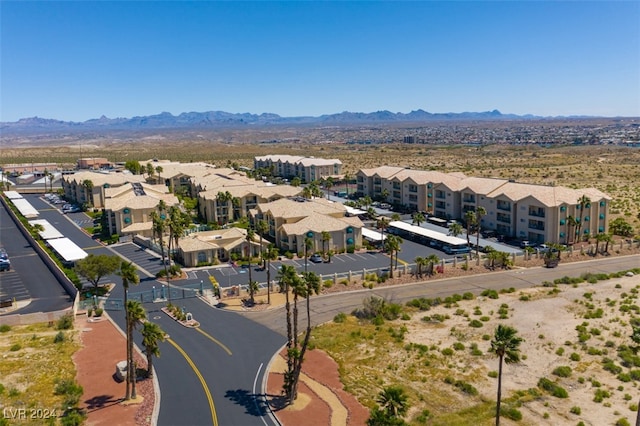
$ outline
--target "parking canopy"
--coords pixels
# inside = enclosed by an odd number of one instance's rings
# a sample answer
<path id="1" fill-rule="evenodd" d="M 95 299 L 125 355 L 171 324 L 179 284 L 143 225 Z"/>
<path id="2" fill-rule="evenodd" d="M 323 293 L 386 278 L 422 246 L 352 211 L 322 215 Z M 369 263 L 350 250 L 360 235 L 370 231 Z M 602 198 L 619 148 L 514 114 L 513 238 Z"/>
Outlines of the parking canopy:
<path id="1" fill-rule="evenodd" d="M 38 231 L 40 237 L 44 240 L 48 240 L 65 237 L 57 229 L 46 220 L 44 219 L 39 219 L 37 220 L 32 220 L 28 222 L 32 225 L 41 225 L 44 230 Z"/>
<path id="2" fill-rule="evenodd" d="M 368 240 L 374 242 L 379 242 L 383 240 L 387 237 L 386 235 L 382 236 L 380 231 L 373 230 L 366 228 L 362 228 L 362 236 Z"/>
<path id="3" fill-rule="evenodd" d="M 88 254 L 67 237 L 47 240 L 47 244 L 49 244 L 56 252 L 60 256 L 64 262 L 71 263 L 84 258 L 88 256 Z"/>

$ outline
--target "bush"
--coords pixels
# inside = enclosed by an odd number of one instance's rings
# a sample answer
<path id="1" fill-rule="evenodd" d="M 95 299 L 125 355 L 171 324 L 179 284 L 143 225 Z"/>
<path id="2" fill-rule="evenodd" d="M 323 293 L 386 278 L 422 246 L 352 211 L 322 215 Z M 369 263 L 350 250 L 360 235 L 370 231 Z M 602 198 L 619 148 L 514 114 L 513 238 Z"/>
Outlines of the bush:
<path id="1" fill-rule="evenodd" d="M 605 398 L 609 398 L 611 394 L 607 391 L 602 389 L 596 389 L 593 401 L 597 403 L 601 403 L 604 399 Z"/>
<path id="2" fill-rule="evenodd" d="M 488 377 L 493 378 L 497 378 L 498 376 L 498 372 L 496 371 L 491 371 L 488 373 Z"/>
<path id="3" fill-rule="evenodd" d="M 572 373 L 572 369 L 568 366 L 559 366 L 553 370 L 553 374 L 557 376 L 567 378 L 565 377 L 570 377 Z"/>
<path id="4" fill-rule="evenodd" d="M 581 408 L 577 406 L 573 406 L 570 410 L 570 413 L 578 415 L 582 414 L 581 413 Z"/>
<path id="5" fill-rule="evenodd" d="M 574 352 L 570 356 L 570 360 L 575 361 L 580 361 L 581 358 L 580 355 Z"/>
<path id="6" fill-rule="evenodd" d="M 60 330 L 65 330 L 72 329 L 73 327 L 73 315 L 72 313 L 68 313 L 64 315 L 57 321 L 57 329 Z"/>
<path id="7" fill-rule="evenodd" d="M 99 308 L 96 308 L 94 312 L 96 317 L 101 317 L 104 311 L 102 308 L 98 307 Z"/>
<path id="8" fill-rule="evenodd" d="M 479 328 L 483 327 L 483 322 L 476 319 L 469 321 L 469 325 L 470 327 Z"/>
<path id="9" fill-rule="evenodd" d="M 15 352 L 20 350 L 21 349 L 21 345 L 19 343 L 15 343 L 10 347 L 10 351 Z"/>
<path id="10" fill-rule="evenodd" d="M 568 393 L 566 390 L 550 380 L 546 378 L 541 378 L 538 383 L 538 386 L 546 391 L 552 395 L 559 398 L 568 398 Z"/>
<path id="11" fill-rule="evenodd" d="M 0 332 L 5 333 L 11 330 L 11 327 L 9 325 L 5 324 L 4 324 L 0 326 Z"/>
<path id="12" fill-rule="evenodd" d="M 61 343 L 65 341 L 66 339 L 64 332 L 60 331 L 59 331 L 54 338 L 54 343 Z"/>
<path id="13" fill-rule="evenodd" d="M 504 417 L 515 421 L 519 421 L 522 420 L 522 413 L 517 409 L 513 407 L 505 407 L 501 406 L 500 413 L 501 417 Z"/>
<path id="14" fill-rule="evenodd" d="M 630 425 L 629 421 L 625 418 L 620 418 L 615 424 L 615 426 L 630 426 Z"/>
<path id="15" fill-rule="evenodd" d="M 335 316 L 333 320 L 336 323 L 343 323 L 346 321 L 347 317 L 348 316 L 344 313 L 342 312 L 336 315 Z"/>
<path id="16" fill-rule="evenodd" d="M 491 299 L 498 299 L 499 297 L 499 295 L 497 291 L 496 290 L 492 290 L 486 289 L 481 294 L 481 296 L 487 297 Z"/>

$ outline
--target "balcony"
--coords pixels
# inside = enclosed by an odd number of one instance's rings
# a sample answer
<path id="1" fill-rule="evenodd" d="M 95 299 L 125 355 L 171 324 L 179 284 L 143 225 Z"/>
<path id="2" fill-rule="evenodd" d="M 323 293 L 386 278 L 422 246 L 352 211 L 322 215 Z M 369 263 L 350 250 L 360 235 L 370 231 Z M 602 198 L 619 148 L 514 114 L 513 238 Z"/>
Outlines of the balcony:
<path id="1" fill-rule="evenodd" d="M 529 223 L 528 228 L 531 229 L 537 230 L 544 231 L 545 227 L 545 226 L 544 222 L 540 221 L 538 221 L 530 220 Z"/>
<path id="2" fill-rule="evenodd" d="M 545 210 L 543 209 L 529 209 L 529 216 L 545 218 Z"/>
<path id="3" fill-rule="evenodd" d="M 498 210 L 507 211 L 511 212 L 511 205 L 510 203 L 498 202 L 496 207 Z"/>
<path id="4" fill-rule="evenodd" d="M 507 215 L 498 213 L 496 217 L 496 220 L 499 222 L 511 224 L 511 219 L 510 215 Z"/>

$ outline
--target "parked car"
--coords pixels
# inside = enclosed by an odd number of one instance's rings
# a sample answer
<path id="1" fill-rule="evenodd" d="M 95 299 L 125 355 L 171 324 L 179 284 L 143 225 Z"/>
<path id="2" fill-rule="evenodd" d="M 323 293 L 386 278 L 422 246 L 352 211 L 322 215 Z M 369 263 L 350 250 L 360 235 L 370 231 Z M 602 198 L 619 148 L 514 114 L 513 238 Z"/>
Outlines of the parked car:
<path id="1" fill-rule="evenodd" d="M 536 247 L 536 249 L 541 253 L 545 253 L 549 251 L 550 249 L 550 247 L 546 244 L 541 244 Z"/>
<path id="2" fill-rule="evenodd" d="M 522 248 L 524 248 L 532 246 L 532 245 L 529 241 L 525 240 L 523 241 L 521 241 L 520 246 Z"/>
<path id="3" fill-rule="evenodd" d="M 322 263 L 323 261 L 323 259 L 321 255 L 316 253 L 317 254 L 313 254 L 309 259 L 311 262 L 316 263 Z"/>
<path id="4" fill-rule="evenodd" d="M 6 260 L 0 259 L 0 271 L 8 271 L 11 269 L 11 265 L 9 260 L 8 259 Z"/>

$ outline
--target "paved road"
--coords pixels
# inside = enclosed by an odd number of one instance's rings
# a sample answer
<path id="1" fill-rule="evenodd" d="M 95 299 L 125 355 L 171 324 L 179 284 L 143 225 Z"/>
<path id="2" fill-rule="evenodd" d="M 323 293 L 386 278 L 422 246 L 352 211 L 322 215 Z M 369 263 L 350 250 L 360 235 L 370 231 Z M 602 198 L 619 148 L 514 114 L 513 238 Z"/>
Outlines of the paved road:
<path id="1" fill-rule="evenodd" d="M 11 314 L 26 314 L 36 312 L 47 312 L 60 310 L 70 307 L 72 302 L 70 298 L 63 288 L 17 227 L 2 204 L 0 204 L 0 245 L 6 249 L 11 262 L 11 271 L 0 272 L 0 298 L 14 298 L 18 301 L 32 299 L 30 304 L 16 311 L 11 311 Z"/>
<path id="2" fill-rule="evenodd" d="M 423 297 L 428 298 L 443 297 L 456 293 L 460 294 L 471 292 L 477 295 L 486 289 L 500 289 L 513 287 L 519 289 L 542 285 L 543 281 L 550 281 L 563 276 L 578 276 L 585 272 L 600 273 L 611 273 L 640 267 L 640 255 L 606 258 L 581 262 L 564 263 L 553 269 L 544 268 L 518 269 L 500 272 L 488 273 L 458 278 L 454 278 L 390 287 L 381 287 L 354 292 L 333 294 L 312 298 L 311 308 L 313 325 L 317 325 L 332 320 L 335 315 L 341 312 L 349 313 L 361 306 L 364 298 L 373 295 L 398 303 L 404 303 L 415 298 Z M 286 335 L 286 325 L 284 319 L 284 307 L 272 310 L 245 314 L 247 317 L 280 334 Z M 306 321 L 305 313 L 303 309 L 300 316 Z"/>

